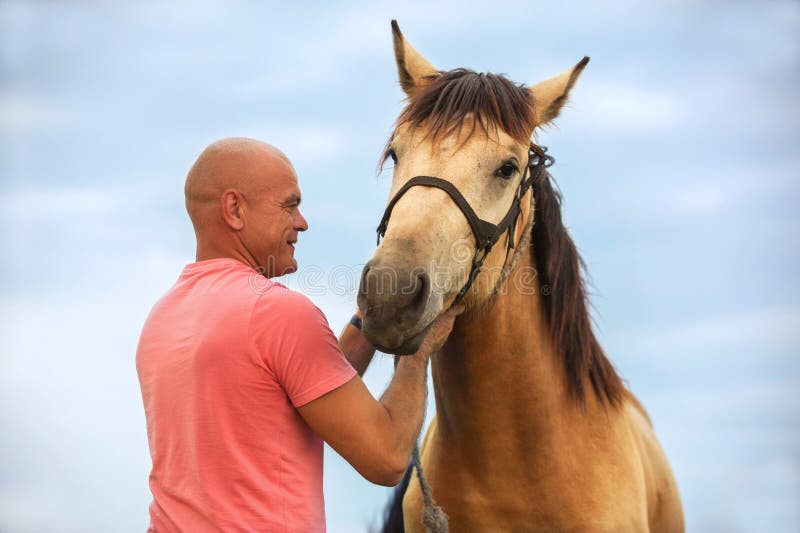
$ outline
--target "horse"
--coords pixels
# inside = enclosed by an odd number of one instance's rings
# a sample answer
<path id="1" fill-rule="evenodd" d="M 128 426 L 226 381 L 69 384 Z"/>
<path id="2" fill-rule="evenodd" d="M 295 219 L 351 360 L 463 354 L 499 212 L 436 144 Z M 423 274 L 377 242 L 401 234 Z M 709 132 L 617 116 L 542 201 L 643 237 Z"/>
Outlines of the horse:
<path id="1" fill-rule="evenodd" d="M 439 71 L 406 41 L 395 20 L 391 22 L 399 82 L 408 99 L 383 154 L 394 162 L 389 202 L 378 232 L 384 237 L 362 272 L 357 301 L 363 316 L 362 331 L 366 338 L 388 354 L 407 354 L 416 351 L 435 317 L 458 302 L 466 307 L 443 348 L 431 357 L 436 413 L 424 436 L 419 457 L 433 499 L 447 515 L 451 531 L 673 532 L 684 531 L 682 506 L 676 482 L 645 409 L 623 383 L 592 331 L 584 279 L 585 266 L 561 218 L 561 198 L 546 168 L 551 159 L 531 140 L 537 131 L 557 117 L 589 58 L 563 73 L 529 87 L 517 85 L 504 76 L 461 69 Z M 425 492 L 410 468 L 397 490 L 383 530 L 417 532 L 445 527 L 422 524 Z M 389 290 L 381 277 L 389 272 L 394 278 Z"/>

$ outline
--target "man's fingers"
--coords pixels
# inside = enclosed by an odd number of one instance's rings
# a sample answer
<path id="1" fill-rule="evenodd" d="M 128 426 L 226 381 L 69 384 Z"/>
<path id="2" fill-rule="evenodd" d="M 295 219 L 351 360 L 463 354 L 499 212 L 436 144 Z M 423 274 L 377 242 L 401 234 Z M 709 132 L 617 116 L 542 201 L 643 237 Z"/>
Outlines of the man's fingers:
<path id="1" fill-rule="evenodd" d="M 465 306 L 460 304 L 460 305 L 451 308 L 446 311 L 440 315 L 443 322 L 452 322 L 458 316 L 464 312 Z"/>
<path id="2" fill-rule="evenodd" d="M 450 308 L 440 313 L 439 317 L 455 317 L 463 313 L 465 309 L 465 305 L 461 304 Z"/>

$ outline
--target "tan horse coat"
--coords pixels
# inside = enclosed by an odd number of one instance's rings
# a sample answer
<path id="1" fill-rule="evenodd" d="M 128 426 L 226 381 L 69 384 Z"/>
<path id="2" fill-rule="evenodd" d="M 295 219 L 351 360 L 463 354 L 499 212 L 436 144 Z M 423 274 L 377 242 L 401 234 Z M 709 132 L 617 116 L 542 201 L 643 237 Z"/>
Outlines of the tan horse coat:
<path id="1" fill-rule="evenodd" d="M 563 370 L 549 344 L 546 324 L 537 298 L 511 290 L 497 296 L 484 308 L 460 317 L 444 350 L 431 359 L 437 414 L 426 433 L 421 451 L 423 465 L 437 504 L 448 514 L 452 532 L 548 531 L 557 532 L 683 532 L 681 502 L 671 471 L 645 411 L 631 393 L 620 408 L 604 408 L 590 391 L 583 411 L 567 393 Z M 421 522 L 422 500 L 418 480 L 413 476 L 403 503 L 406 532 L 424 532 Z M 512 289 L 519 281 L 513 272 L 507 283 Z M 520 267 L 530 266 L 529 254 L 523 254 Z"/>

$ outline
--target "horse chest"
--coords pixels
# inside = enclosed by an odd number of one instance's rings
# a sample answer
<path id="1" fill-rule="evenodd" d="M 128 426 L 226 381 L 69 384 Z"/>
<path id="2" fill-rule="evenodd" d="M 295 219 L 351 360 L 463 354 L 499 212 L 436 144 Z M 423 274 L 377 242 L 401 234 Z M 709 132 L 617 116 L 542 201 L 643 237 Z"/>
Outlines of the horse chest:
<path id="1" fill-rule="evenodd" d="M 532 465 L 523 458 L 510 458 L 506 461 L 489 461 L 498 467 L 491 469 L 491 475 L 465 460 L 450 446 L 444 445 L 438 437 L 435 422 L 423 442 L 422 459 L 426 476 L 432 488 L 433 499 L 449 516 L 450 530 L 454 532 L 518 532 L 561 531 L 590 532 L 648 531 L 647 514 L 643 506 L 637 511 L 632 509 L 637 499 L 634 494 L 626 495 L 622 487 L 617 490 L 596 481 L 593 476 L 572 469 L 554 460 Z M 406 531 L 425 533 L 421 522 L 423 499 L 421 489 L 415 473 L 406 492 L 403 504 Z M 513 468 L 504 467 L 504 463 L 517 466 Z"/>
<path id="2" fill-rule="evenodd" d="M 440 498 L 434 486 L 434 496 L 437 504 L 443 508 L 448 517 L 450 531 L 455 533 L 516 532 L 554 532 L 595 533 L 644 532 L 649 531 L 645 518 L 628 517 L 577 506 L 569 506 L 553 502 L 534 494 L 519 493 L 511 497 L 502 497 L 482 491 L 463 490 L 458 494 L 443 494 Z M 409 533 L 427 533 L 422 521 L 423 500 L 418 482 L 411 481 L 403 503 L 405 531 Z"/>

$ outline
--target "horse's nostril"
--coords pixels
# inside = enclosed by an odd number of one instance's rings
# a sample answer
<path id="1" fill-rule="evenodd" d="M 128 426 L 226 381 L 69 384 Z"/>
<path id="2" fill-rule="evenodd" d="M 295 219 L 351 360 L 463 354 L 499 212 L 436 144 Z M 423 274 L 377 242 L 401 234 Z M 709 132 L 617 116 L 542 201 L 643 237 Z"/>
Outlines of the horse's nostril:
<path id="1" fill-rule="evenodd" d="M 369 266 L 365 266 L 362 272 L 359 289 L 359 293 L 365 296 L 368 291 L 367 282 L 369 272 L 371 267 Z"/>
<path id="2" fill-rule="evenodd" d="M 424 309 L 427 303 L 430 291 L 430 278 L 426 271 L 417 275 L 416 284 L 416 290 L 410 303 L 410 308 L 416 311 L 420 311 Z"/>
<path id="3" fill-rule="evenodd" d="M 362 313 L 367 314 L 370 310 L 370 300 L 374 300 L 374 295 L 370 297 L 371 288 L 369 282 L 371 266 L 367 264 L 363 269 L 357 294 L 356 296 L 357 304 Z"/>

